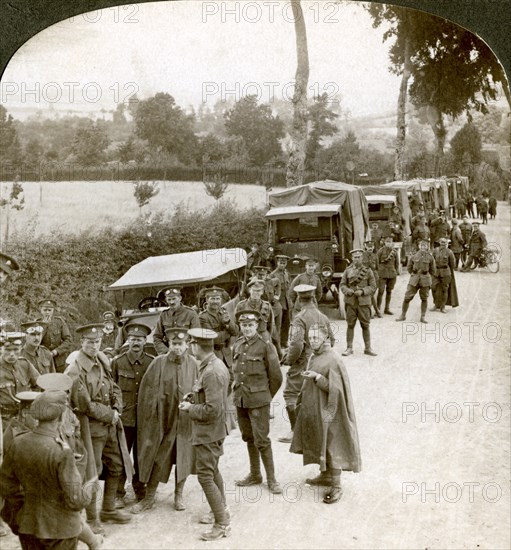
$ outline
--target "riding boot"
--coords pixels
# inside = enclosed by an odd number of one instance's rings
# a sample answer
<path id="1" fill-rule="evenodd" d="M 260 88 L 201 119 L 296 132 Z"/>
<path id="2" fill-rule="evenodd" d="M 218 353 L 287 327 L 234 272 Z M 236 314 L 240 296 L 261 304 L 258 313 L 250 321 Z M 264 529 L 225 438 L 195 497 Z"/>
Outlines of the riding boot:
<path id="1" fill-rule="evenodd" d="M 379 291 L 378 290 L 377 301 L 377 307 L 381 312 L 381 307 L 383 299 L 383 292 Z"/>
<path id="2" fill-rule="evenodd" d="M 427 322 L 425 317 L 427 309 L 427 301 L 421 301 L 421 316 L 420 321 L 423 323 L 427 323 Z"/>
<path id="3" fill-rule="evenodd" d="M 272 450 L 271 446 L 269 446 L 261 452 L 261 456 L 264 467 L 266 472 L 267 482 L 269 490 L 272 494 L 282 494 L 282 489 L 280 485 L 277 481 L 275 476 L 274 465 Z"/>
<path id="4" fill-rule="evenodd" d="M 78 536 L 78 541 L 85 543 L 90 550 L 99 550 L 103 541 L 103 534 L 95 534 L 92 530 L 88 523 L 84 522 L 82 525 L 82 530 Z"/>
<path id="5" fill-rule="evenodd" d="M 401 316 L 396 319 L 396 321 L 405 321 L 406 319 L 406 314 L 408 310 L 409 304 L 409 302 L 405 302 L 405 300 L 402 305 L 402 311 Z"/>
<path id="6" fill-rule="evenodd" d="M 236 486 L 248 486 L 257 485 L 262 483 L 262 478 L 260 466 L 260 455 L 259 451 L 253 442 L 247 443 L 247 448 L 249 456 L 250 469 L 250 473 L 244 478 L 235 482 Z"/>
<path id="7" fill-rule="evenodd" d="M 122 524 L 130 522 L 132 518 L 127 514 L 118 509 L 115 508 L 115 502 L 117 490 L 119 484 L 120 476 L 115 477 L 108 475 L 105 481 L 104 490 L 102 510 L 100 516 L 102 521 L 110 521 Z"/>
<path id="8" fill-rule="evenodd" d="M 354 327 L 349 327 L 348 325 L 346 333 L 347 342 L 347 346 L 346 350 L 341 354 L 344 356 L 348 356 L 353 354 L 353 349 L 354 331 Z"/>
<path id="9" fill-rule="evenodd" d="M 174 507 L 176 511 L 182 511 L 186 510 L 186 507 L 183 501 L 183 492 L 186 479 L 176 483 L 174 498 Z"/>
<path id="10" fill-rule="evenodd" d="M 387 291 L 387 293 L 385 299 L 385 305 L 384 314 L 391 315 L 393 315 L 393 312 L 389 309 L 390 305 L 391 297 L 391 292 Z"/>
<path id="11" fill-rule="evenodd" d="M 382 318 L 382 314 L 381 314 L 379 306 L 377 304 L 376 298 L 373 293 L 371 300 L 373 308 L 374 308 L 375 314 L 378 318 Z"/>
<path id="12" fill-rule="evenodd" d="M 333 472 L 337 472 L 332 474 L 332 481 L 329 490 L 325 494 L 323 501 L 324 503 L 331 504 L 339 501 L 343 493 L 341 485 L 341 474 L 337 470 L 333 470 Z"/>
<path id="13" fill-rule="evenodd" d="M 97 483 L 93 489 L 92 494 L 92 498 L 90 504 L 86 507 L 86 511 L 87 523 L 89 523 L 91 529 L 94 534 L 105 534 L 105 531 L 100 521 L 98 516 L 97 505 L 97 501 L 99 490 Z"/>
<path id="14" fill-rule="evenodd" d="M 370 330 L 369 327 L 366 327 L 362 329 L 365 346 L 364 354 L 371 356 L 377 356 L 377 355 L 371 348 Z"/>
<path id="15" fill-rule="evenodd" d="M 296 418 L 295 407 L 290 405 L 291 406 L 286 407 L 290 423 L 290 432 L 285 436 L 278 439 L 279 442 L 287 443 L 291 443 L 293 438 L 293 432 L 295 424 Z"/>
<path id="16" fill-rule="evenodd" d="M 155 501 L 155 497 L 156 493 L 159 483 L 159 469 L 157 465 L 154 465 L 151 474 L 150 478 L 145 490 L 145 494 L 144 498 L 135 504 L 131 509 L 131 514 L 138 514 L 142 512 L 150 509 L 154 507 Z"/>

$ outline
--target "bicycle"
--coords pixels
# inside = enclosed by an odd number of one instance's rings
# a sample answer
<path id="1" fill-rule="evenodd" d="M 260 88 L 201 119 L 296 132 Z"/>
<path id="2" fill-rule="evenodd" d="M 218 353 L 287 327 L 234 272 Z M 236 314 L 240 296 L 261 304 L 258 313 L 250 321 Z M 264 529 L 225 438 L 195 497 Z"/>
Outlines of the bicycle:
<path id="1" fill-rule="evenodd" d="M 489 271 L 493 273 L 497 273 L 500 268 L 500 264 L 499 260 L 500 252 L 497 247 L 489 246 L 483 250 L 477 259 L 470 267 L 471 270 L 473 270 L 477 267 L 485 268 Z"/>

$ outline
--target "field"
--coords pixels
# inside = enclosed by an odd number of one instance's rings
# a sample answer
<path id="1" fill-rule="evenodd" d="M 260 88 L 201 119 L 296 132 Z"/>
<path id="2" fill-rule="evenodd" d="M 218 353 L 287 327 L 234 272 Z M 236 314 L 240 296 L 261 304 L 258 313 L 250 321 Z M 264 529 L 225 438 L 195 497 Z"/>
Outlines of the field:
<path id="1" fill-rule="evenodd" d="M 23 182 L 25 205 L 23 210 L 10 212 L 10 234 L 16 232 L 23 233 L 29 231 L 35 235 L 59 232 L 77 234 L 84 230 L 98 230 L 108 227 L 117 227 L 137 217 L 140 212 L 133 194 L 133 184 L 127 181 L 76 181 L 69 182 Z M 175 182 L 163 181 L 159 183 L 160 192 L 143 211 L 171 213 L 178 204 L 183 204 L 193 210 L 211 207 L 216 201 L 207 195 L 201 182 Z M 266 190 L 263 186 L 230 184 L 223 198 L 233 200 L 240 208 L 263 207 L 266 201 Z M 3 237 L 6 218 L 6 212 L 1 210 L 0 229 Z M 2 197 L 5 197 L 7 183 L 2 184 Z"/>

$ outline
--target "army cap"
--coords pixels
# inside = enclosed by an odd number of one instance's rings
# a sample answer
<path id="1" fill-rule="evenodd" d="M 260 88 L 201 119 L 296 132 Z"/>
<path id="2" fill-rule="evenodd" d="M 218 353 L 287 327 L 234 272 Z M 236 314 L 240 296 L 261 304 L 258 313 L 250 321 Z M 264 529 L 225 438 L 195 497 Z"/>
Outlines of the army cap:
<path id="1" fill-rule="evenodd" d="M 19 265 L 15 259 L 8 255 L 0 252 L 0 269 L 6 273 L 10 274 L 15 271 L 19 270 Z"/>
<path id="2" fill-rule="evenodd" d="M 40 321 L 34 321 L 30 322 L 22 323 L 21 326 L 22 330 L 27 334 L 38 333 L 42 333 L 44 330 L 46 324 Z"/>
<path id="3" fill-rule="evenodd" d="M 4 334 L 4 349 L 7 350 L 19 348 L 23 345 L 23 341 L 25 334 L 21 332 L 9 332 Z"/>
<path id="4" fill-rule="evenodd" d="M 292 289 L 298 294 L 302 294 L 310 292 L 314 292 L 316 289 L 316 287 L 311 285 L 303 284 L 301 284 L 296 286 Z"/>
<path id="5" fill-rule="evenodd" d="M 38 308 L 40 308 L 44 306 L 49 307 L 56 308 L 57 306 L 57 304 L 55 300 L 49 299 L 43 299 L 38 302 Z"/>
<path id="6" fill-rule="evenodd" d="M 453 225 L 457 225 L 458 224 L 458 220 L 456 219 L 452 219 L 451 221 Z"/>
<path id="7" fill-rule="evenodd" d="M 40 421 L 49 421 L 54 420 L 60 417 L 64 411 L 67 405 L 67 400 L 68 398 L 66 392 L 62 391 L 44 391 L 37 396 L 33 402 L 30 408 L 31 413 L 34 418 Z"/>
<path id="8" fill-rule="evenodd" d="M 451 241 L 447 238 L 443 237 L 439 239 L 439 243 L 442 244 L 447 244 Z"/>
<path id="9" fill-rule="evenodd" d="M 218 296 L 223 297 L 225 292 L 222 288 L 215 286 L 207 288 L 204 291 L 204 295 L 207 299 L 210 296 Z"/>
<path id="10" fill-rule="evenodd" d="M 468 215 L 464 214 L 466 215 L 463 215 L 462 219 L 468 219 Z"/>
<path id="11" fill-rule="evenodd" d="M 103 317 L 104 321 L 113 320 L 115 319 L 115 313 L 111 311 L 107 311 L 103 313 Z"/>
<path id="12" fill-rule="evenodd" d="M 269 272 L 272 270 L 269 267 L 260 265 L 256 265 L 258 266 L 255 266 L 251 269 L 255 270 L 263 272 L 263 271 L 268 273 Z"/>
<path id="13" fill-rule="evenodd" d="M 423 243 L 429 246 L 429 244 L 430 244 L 428 239 L 419 239 L 418 242 L 418 244 L 422 244 Z"/>
<path id="14" fill-rule="evenodd" d="M 475 226 L 479 226 L 480 224 L 480 222 L 479 221 L 476 221 L 472 222 L 472 225 Z"/>
<path id="15" fill-rule="evenodd" d="M 77 327 L 75 332 L 80 335 L 81 338 L 86 338 L 92 340 L 97 340 L 101 338 L 103 333 L 102 330 L 105 325 L 95 323 L 93 324 L 89 324 Z"/>
<path id="16" fill-rule="evenodd" d="M 360 248 L 355 248 L 350 251 L 350 253 L 353 257 L 354 254 L 361 253 L 363 254 L 364 250 Z"/>
<path id="17" fill-rule="evenodd" d="M 133 336 L 146 337 L 152 332 L 152 328 L 145 324 L 139 322 L 131 321 L 126 324 L 124 328 L 127 336 Z"/>
<path id="18" fill-rule="evenodd" d="M 260 312 L 256 310 L 247 309 L 245 310 L 241 310 L 236 313 L 236 319 L 239 323 L 248 322 L 252 321 L 257 322 L 260 320 L 261 316 L 260 317 Z"/>
<path id="19" fill-rule="evenodd" d="M 201 343 L 211 342 L 216 339 L 218 335 L 215 331 L 205 328 L 192 328 L 187 331 L 187 333 L 191 338 L 190 343 L 196 342 L 200 344 Z"/>
<path id="20" fill-rule="evenodd" d="M 71 389 L 73 382 L 71 377 L 63 373 L 46 373 L 38 377 L 36 381 L 37 385 L 44 390 L 53 391 L 67 391 Z"/>
<path id="21" fill-rule="evenodd" d="M 375 243 L 375 241 L 373 240 L 366 240 L 364 243 L 364 245 L 372 245 L 370 244 L 374 245 Z"/>
<path id="22" fill-rule="evenodd" d="M 313 257 L 307 257 L 305 260 L 305 265 L 310 264 L 314 264 L 318 263 L 316 259 Z"/>
<path id="23" fill-rule="evenodd" d="M 283 260 L 287 261 L 291 258 L 289 256 L 282 254 L 278 254 L 274 256 L 275 260 Z"/>
<path id="24" fill-rule="evenodd" d="M 265 288 L 264 284 L 262 281 L 254 279 L 247 284 L 248 288 L 253 288 L 257 290 L 264 290 Z"/>
<path id="25" fill-rule="evenodd" d="M 165 333 L 167 338 L 169 342 L 172 341 L 188 341 L 188 328 L 184 327 L 173 327 L 165 329 Z"/>
<path id="26" fill-rule="evenodd" d="M 29 391 L 21 391 L 23 392 L 18 392 L 15 396 L 16 399 L 22 404 L 27 404 L 32 403 L 40 394 L 41 396 L 41 392 Z"/>

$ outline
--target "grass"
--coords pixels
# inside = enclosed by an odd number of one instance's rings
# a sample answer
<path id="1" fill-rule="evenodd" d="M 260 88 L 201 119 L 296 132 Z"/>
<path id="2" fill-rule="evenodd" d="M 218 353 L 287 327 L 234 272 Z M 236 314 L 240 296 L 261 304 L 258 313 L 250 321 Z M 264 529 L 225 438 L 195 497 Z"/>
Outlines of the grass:
<path id="1" fill-rule="evenodd" d="M 69 182 L 24 182 L 25 207 L 22 211 L 10 211 L 10 233 L 37 235 L 55 232 L 72 234 L 76 234 L 86 230 L 99 230 L 109 227 L 117 227 L 139 216 L 140 212 L 133 194 L 133 186 L 131 182 L 123 181 L 77 181 Z M 193 210 L 208 208 L 215 204 L 215 200 L 206 194 L 202 182 L 159 182 L 160 192 L 143 211 L 171 213 L 176 206 L 181 203 Z M 266 191 L 263 186 L 230 184 L 223 198 L 234 200 L 239 208 L 262 207 L 266 204 Z M 2 208 L 0 222 L 0 235 L 4 236 L 5 212 Z M 6 195 L 6 189 L 9 184 L 2 184 L 2 196 Z M 42 203 L 40 199 L 40 184 L 42 189 Z"/>

